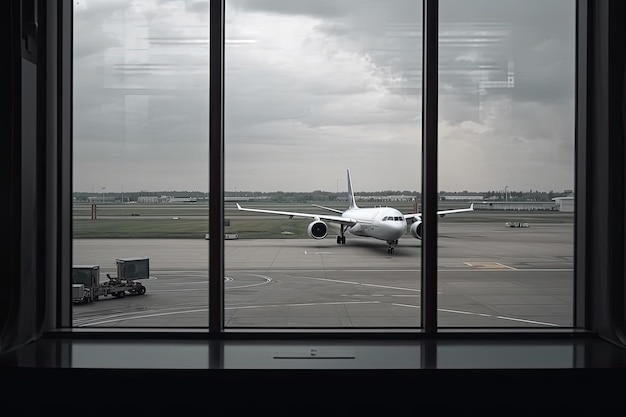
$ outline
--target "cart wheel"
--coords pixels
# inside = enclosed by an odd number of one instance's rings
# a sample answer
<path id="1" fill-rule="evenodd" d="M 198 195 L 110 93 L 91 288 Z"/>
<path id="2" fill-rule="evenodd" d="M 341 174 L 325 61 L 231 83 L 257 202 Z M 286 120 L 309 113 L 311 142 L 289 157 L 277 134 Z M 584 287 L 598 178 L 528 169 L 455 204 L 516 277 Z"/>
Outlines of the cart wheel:
<path id="1" fill-rule="evenodd" d="M 146 290 L 147 289 L 143 286 L 140 286 L 140 287 L 136 289 L 136 291 L 138 295 L 142 295 L 145 294 Z"/>

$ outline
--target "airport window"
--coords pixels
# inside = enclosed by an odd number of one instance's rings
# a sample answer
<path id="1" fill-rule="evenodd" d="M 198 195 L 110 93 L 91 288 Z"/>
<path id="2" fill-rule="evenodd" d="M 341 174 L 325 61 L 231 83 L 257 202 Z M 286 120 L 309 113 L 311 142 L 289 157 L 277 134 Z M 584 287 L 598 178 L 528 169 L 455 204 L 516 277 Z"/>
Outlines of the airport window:
<path id="1" fill-rule="evenodd" d="M 446 215 L 438 220 L 438 326 L 443 327 L 518 327 L 539 328 L 572 327 L 574 306 L 574 212 L 558 202 L 574 198 L 575 122 L 575 3 L 571 1 L 475 1 L 441 0 L 439 4 L 438 147 L 440 208 L 444 210 L 473 206 L 473 211 Z"/>
<path id="2" fill-rule="evenodd" d="M 437 327 L 573 327 L 574 302 L 574 213 L 539 212 L 574 190 L 574 94 L 575 6 L 573 2 L 482 2 L 478 5 L 449 0 L 439 2 L 438 210 L 451 210 L 437 217 L 437 289 L 422 288 L 422 218 L 403 215 L 420 213 L 424 191 L 422 181 L 422 53 L 422 3 L 397 0 L 363 8 L 358 0 L 323 10 L 313 1 L 283 8 L 261 2 L 224 2 L 223 78 L 211 72 L 211 23 L 219 20 L 209 12 L 211 2 L 120 3 L 93 1 L 74 4 L 73 262 L 77 266 L 99 266 L 98 302 L 85 297 L 85 282 L 73 307 L 73 327 L 95 327 L 271 329 L 421 329 L 423 295 L 437 290 Z M 400 236 L 371 238 L 377 226 L 373 221 L 336 220 L 344 210 L 356 207 L 360 210 L 387 210 L 382 220 L 390 229 L 406 224 Z M 217 152 L 210 92 L 215 77 L 223 82 L 223 148 Z M 213 176 L 208 163 L 223 157 L 223 172 Z M 223 271 L 223 284 L 211 284 L 210 275 Z M 213 215 L 224 221 L 211 233 Z M 216 266 L 211 255 L 223 259 L 223 266 Z M 106 279 L 106 273 L 123 281 Z"/>
<path id="3" fill-rule="evenodd" d="M 138 1 L 114 2 L 93 0 L 74 2 L 73 113 L 73 268 L 79 268 L 83 264 L 93 264 L 99 267 L 93 280 L 86 285 L 74 282 L 73 320 L 76 327 L 165 327 L 206 328 L 208 324 L 208 254 L 206 237 L 208 233 L 209 43 L 209 0 L 194 3 Z"/>
<path id="4" fill-rule="evenodd" d="M 412 213 L 420 191 L 420 126 L 421 2 L 394 1 L 370 2 L 366 8 L 358 1 L 334 3 L 329 11 L 317 1 L 299 2 L 296 8 L 286 2 L 281 7 L 263 2 L 226 2 L 225 95 L 225 212 L 230 224 L 225 231 L 238 234 L 238 240 L 225 240 L 225 327 L 230 328 L 419 328 L 419 240 L 404 236 L 402 213 Z"/>

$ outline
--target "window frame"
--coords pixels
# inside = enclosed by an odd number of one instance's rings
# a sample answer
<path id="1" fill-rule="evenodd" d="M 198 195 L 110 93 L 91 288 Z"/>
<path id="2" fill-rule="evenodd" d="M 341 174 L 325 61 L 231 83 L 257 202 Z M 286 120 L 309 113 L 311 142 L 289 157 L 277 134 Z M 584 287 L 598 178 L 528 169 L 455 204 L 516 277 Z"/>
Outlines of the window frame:
<path id="1" fill-rule="evenodd" d="M 245 330 L 224 328 L 224 280 L 209 280 L 209 328 L 199 332 L 191 330 L 127 329 L 123 330 L 97 329 L 74 329 L 72 325 L 70 272 L 72 263 L 72 41 L 72 2 L 39 2 L 40 32 L 45 48 L 40 49 L 37 92 L 44 98 L 39 104 L 38 117 L 45 121 L 45 145 L 38 157 L 44 156 L 44 190 L 39 192 L 45 205 L 37 210 L 46 210 L 40 219 L 45 228 L 44 246 L 40 248 L 45 257 L 37 257 L 38 265 L 46 272 L 43 317 L 45 335 L 76 337 L 220 337 L 240 335 L 253 338 L 284 337 L 306 338 L 310 335 L 347 338 L 364 336 L 380 338 L 438 336 L 461 337 L 465 334 L 516 335 L 529 338 L 548 335 L 598 334 L 618 343 L 624 343 L 624 267 L 613 245 L 619 241 L 618 249 L 624 250 L 624 199 L 623 145 L 611 138 L 619 109 L 614 108 L 620 97 L 609 87 L 608 74 L 617 59 L 615 49 L 603 47 L 618 24 L 616 14 L 611 12 L 617 3 L 588 0 L 576 0 L 576 69 L 575 184 L 576 202 L 574 221 L 574 327 L 570 329 L 527 330 L 466 328 L 442 331 L 437 325 L 437 253 L 436 249 L 437 145 L 437 60 L 438 0 L 424 0 L 424 77 L 423 115 L 425 136 L 423 158 L 423 180 L 422 204 L 425 222 L 422 263 L 422 328 L 399 332 L 376 329 L 371 331 L 343 329 L 313 330 L 259 329 Z M 209 234 L 222 237 L 224 228 L 224 22 L 225 0 L 210 1 L 210 88 L 209 196 L 220 204 L 210 204 L 209 217 L 222 220 L 209 222 Z M 212 239 L 209 244 L 209 276 L 224 276 L 224 240 Z M 32 185 L 21 182 L 22 194 Z M 618 209 L 610 208 L 618 201 Z M 616 221 L 620 227 L 611 227 Z M 617 288 L 617 295 L 610 292 Z"/>

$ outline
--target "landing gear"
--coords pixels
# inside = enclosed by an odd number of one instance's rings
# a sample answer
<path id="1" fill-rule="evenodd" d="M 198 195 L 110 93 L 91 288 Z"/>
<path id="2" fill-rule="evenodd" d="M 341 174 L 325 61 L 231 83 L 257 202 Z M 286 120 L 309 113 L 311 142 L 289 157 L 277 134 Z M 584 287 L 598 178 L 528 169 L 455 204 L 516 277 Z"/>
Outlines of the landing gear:
<path id="1" fill-rule="evenodd" d="M 345 246 L 346 239 L 344 233 L 345 230 L 343 225 L 340 226 L 341 233 L 338 237 L 337 235 L 337 244 L 344 244 Z"/>
<path id="2" fill-rule="evenodd" d="M 394 245 L 398 243 L 398 240 L 394 240 L 392 241 L 387 241 L 388 245 L 388 254 L 393 254 L 394 250 Z"/>

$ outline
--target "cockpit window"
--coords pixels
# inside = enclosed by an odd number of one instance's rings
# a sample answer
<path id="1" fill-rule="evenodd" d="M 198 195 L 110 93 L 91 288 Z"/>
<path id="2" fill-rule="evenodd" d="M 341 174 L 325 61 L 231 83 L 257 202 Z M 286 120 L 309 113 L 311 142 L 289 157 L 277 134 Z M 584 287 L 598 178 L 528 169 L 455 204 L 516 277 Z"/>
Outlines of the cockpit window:
<path id="1" fill-rule="evenodd" d="M 382 218 L 382 221 L 403 221 L 404 219 L 404 217 L 400 216 L 386 216 Z"/>

